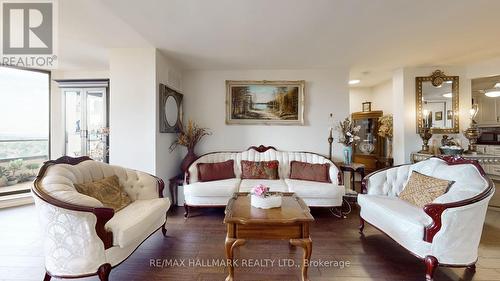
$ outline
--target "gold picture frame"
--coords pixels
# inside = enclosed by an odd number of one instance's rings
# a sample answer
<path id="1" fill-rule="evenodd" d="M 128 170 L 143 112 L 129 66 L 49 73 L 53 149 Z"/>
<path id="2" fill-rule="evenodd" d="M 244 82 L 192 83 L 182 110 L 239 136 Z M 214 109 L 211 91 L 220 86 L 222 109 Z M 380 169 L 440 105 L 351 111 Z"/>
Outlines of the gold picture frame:
<path id="1" fill-rule="evenodd" d="M 226 80 L 226 124 L 231 125 L 304 125 L 304 108 L 305 80 L 291 81 L 273 81 L 263 80 L 259 81 L 249 80 Z"/>

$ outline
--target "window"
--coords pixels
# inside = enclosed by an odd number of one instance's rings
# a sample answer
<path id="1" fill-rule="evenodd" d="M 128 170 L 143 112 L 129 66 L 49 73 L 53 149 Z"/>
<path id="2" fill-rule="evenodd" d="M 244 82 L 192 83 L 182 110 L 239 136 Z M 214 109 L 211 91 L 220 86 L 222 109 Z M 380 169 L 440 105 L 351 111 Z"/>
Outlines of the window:
<path id="1" fill-rule="evenodd" d="M 36 176 L 42 163 L 49 158 L 49 108 L 50 86 L 50 72 L 30 70 L 7 67 L 0 67 L 0 196 L 8 195 L 25 192 L 29 192 L 32 182 Z"/>

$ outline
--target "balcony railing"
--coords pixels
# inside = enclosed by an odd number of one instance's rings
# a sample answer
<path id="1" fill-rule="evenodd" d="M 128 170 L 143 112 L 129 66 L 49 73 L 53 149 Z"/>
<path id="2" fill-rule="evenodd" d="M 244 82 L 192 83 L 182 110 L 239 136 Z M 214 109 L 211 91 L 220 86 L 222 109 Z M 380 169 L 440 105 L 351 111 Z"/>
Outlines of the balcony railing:
<path id="1" fill-rule="evenodd" d="M 32 182 L 37 174 L 39 169 L 44 161 L 48 160 L 48 139 L 44 138 L 39 138 L 37 139 L 0 139 L 0 196 L 29 192 Z"/>

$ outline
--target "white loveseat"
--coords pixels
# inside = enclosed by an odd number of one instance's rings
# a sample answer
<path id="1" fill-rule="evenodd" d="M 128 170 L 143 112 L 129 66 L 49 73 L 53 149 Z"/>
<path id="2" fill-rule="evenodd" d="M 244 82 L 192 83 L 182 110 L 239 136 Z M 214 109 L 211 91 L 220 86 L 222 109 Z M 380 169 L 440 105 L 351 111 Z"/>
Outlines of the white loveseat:
<path id="1" fill-rule="evenodd" d="M 340 186 L 339 170 L 332 161 L 325 157 L 318 154 L 307 152 L 296 152 L 280 151 L 272 147 L 258 146 L 260 147 L 251 147 L 247 150 L 242 152 L 217 152 L 209 153 L 200 157 L 190 165 L 186 174 L 184 190 L 186 216 L 187 218 L 191 207 L 225 206 L 235 192 L 249 192 L 251 188 L 258 184 L 263 184 L 269 186 L 271 191 L 288 192 L 293 192 L 303 199 L 308 206 L 315 207 L 337 207 L 341 206 L 345 192 L 344 186 Z M 314 164 L 330 164 L 329 173 L 330 183 L 308 181 L 292 179 L 289 179 L 291 161 L 299 161 Z M 241 160 L 256 161 L 271 161 L 275 160 L 279 161 L 279 180 L 241 179 Z M 198 176 L 197 163 L 218 163 L 233 159 L 234 161 L 234 170 L 235 178 L 230 179 L 202 182 L 198 181 Z"/>
<path id="2" fill-rule="evenodd" d="M 166 213 L 170 205 L 169 199 L 162 196 L 164 185 L 162 180 L 146 173 L 94 161 L 87 157 L 74 158 L 68 157 L 63 157 L 56 160 L 46 162 L 41 169 L 32 189 L 43 232 L 46 275 L 44 281 L 49 281 L 51 277 L 68 278 L 73 278 L 98 275 L 101 280 L 107 280 L 111 269 L 129 257 L 136 248 L 152 234 L 161 228 L 165 236 Z M 75 183 L 87 183 L 114 175 L 118 176 L 120 184 L 125 190 L 133 202 L 115 214 L 112 208 L 105 208 L 101 202 L 96 199 L 77 192 L 74 187 Z"/>
<path id="3" fill-rule="evenodd" d="M 465 160 L 461 157 L 449 157 L 433 158 L 414 164 L 395 167 L 373 173 L 367 176 L 363 182 L 363 194 L 358 195 L 358 203 L 361 208 L 360 215 L 361 219 L 360 232 L 362 233 L 365 221 L 379 229 L 417 257 L 424 260 L 427 269 L 426 274 L 426 280 L 432 280 L 434 272 L 438 265 L 447 266 L 461 266 L 474 269 L 478 254 L 478 248 L 487 209 L 488 203 L 494 192 L 494 185 L 476 161 Z M 426 175 L 442 179 L 455 181 L 447 193 L 437 198 L 431 203 L 422 208 L 418 207 L 398 198 L 413 170 Z"/>

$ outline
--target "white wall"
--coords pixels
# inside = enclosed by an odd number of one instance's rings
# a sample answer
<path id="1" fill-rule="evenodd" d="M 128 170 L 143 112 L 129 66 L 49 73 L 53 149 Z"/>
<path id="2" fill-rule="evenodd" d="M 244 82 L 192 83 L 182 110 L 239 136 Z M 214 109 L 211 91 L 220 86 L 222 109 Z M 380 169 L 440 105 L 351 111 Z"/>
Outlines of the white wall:
<path id="1" fill-rule="evenodd" d="M 156 50 L 152 48 L 128 48 L 124 49 L 110 49 L 110 163 L 155 174 L 156 158 L 156 123 L 157 119 L 156 108 Z"/>
<path id="2" fill-rule="evenodd" d="M 271 145 L 283 150 L 306 150 L 328 155 L 328 141 L 329 115 L 332 111 L 337 122 L 349 115 L 349 109 L 348 68 L 339 68 L 334 69 L 310 70 L 243 70 L 221 71 L 188 71 L 183 74 L 183 85 L 185 96 L 185 114 L 187 118 L 192 118 L 201 126 L 210 128 L 213 134 L 203 139 L 197 149 L 197 154 L 220 150 L 244 150 L 253 145 Z M 297 126 L 225 125 L 225 103 L 226 97 L 225 80 L 305 80 L 305 126 Z M 334 143 L 334 155 L 340 158 L 342 154 L 340 144 Z"/>
<path id="3" fill-rule="evenodd" d="M 77 70 L 69 71 L 55 70 L 51 72 L 51 118 L 50 122 L 51 128 L 51 152 L 50 159 L 56 159 L 64 155 L 65 145 L 64 111 L 63 96 L 60 88 L 54 80 L 71 79 L 109 79 L 109 70 L 83 70 L 75 71 Z"/>
<path id="4" fill-rule="evenodd" d="M 371 87 L 351 87 L 349 91 L 350 107 L 350 113 L 362 111 L 362 102 L 371 102 L 371 109 L 375 111 L 376 110 L 382 110 L 386 114 L 390 114 L 393 112 L 392 93 L 392 80 L 387 80 Z"/>
<path id="5" fill-rule="evenodd" d="M 392 79 L 375 85 L 371 88 L 372 92 L 373 99 L 372 110 L 382 110 L 386 114 L 392 114 L 393 110 L 393 103 L 392 99 L 393 83 Z"/>
<path id="6" fill-rule="evenodd" d="M 417 67 L 399 69 L 394 72 L 393 79 L 393 98 L 394 120 L 394 147 L 393 151 L 395 164 L 410 163 L 410 153 L 420 150 L 422 142 L 416 131 L 415 86 L 415 77 L 422 76 L 429 76 L 437 69 L 442 70 L 447 76 L 460 76 L 459 87 L 459 121 L 460 133 L 450 136 L 461 139 L 463 143 L 464 141 L 461 131 L 468 127 L 469 123 L 468 116 L 471 105 L 471 87 L 470 79 L 466 79 L 466 67 L 436 66 L 431 67 Z M 436 135 L 432 138 L 441 139 L 442 135 Z"/>
<path id="7" fill-rule="evenodd" d="M 179 173 L 180 157 L 179 151 L 169 152 L 168 149 L 176 134 L 159 133 L 159 84 L 163 83 L 177 90 L 181 91 L 181 73 L 174 63 L 160 53 L 154 48 L 129 48 L 127 49 L 111 49 L 110 62 L 110 163 L 147 172 L 162 178 L 166 183 L 172 177 Z"/>
<path id="8" fill-rule="evenodd" d="M 362 110 L 362 103 L 367 102 L 373 102 L 372 89 L 371 87 L 354 87 L 349 89 L 349 103 L 350 113 L 363 111 Z M 372 110 L 375 110 L 373 106 L 373 103 L 372 106 Z"/>
<path id="9" fill-rule="evenodd" d="M 180 173 L 181 152 L 179 148 L 171 153 L 169 152 L 169 148 L 176 136 L 176 134 L 170 133 L 159 133 L 159 106 L 155 106 L 156 112 L 156 152 L 155 150 L 156 158 L 156 170 L 155 174 L 160 177 L 166 182 L 170 178 Z M 157 51 L 156 52 L 156 104 L 159 104 L 159 84 L 162 83 L 182 93 L 181 73 L 178 67 L 169 59 Z"/>

